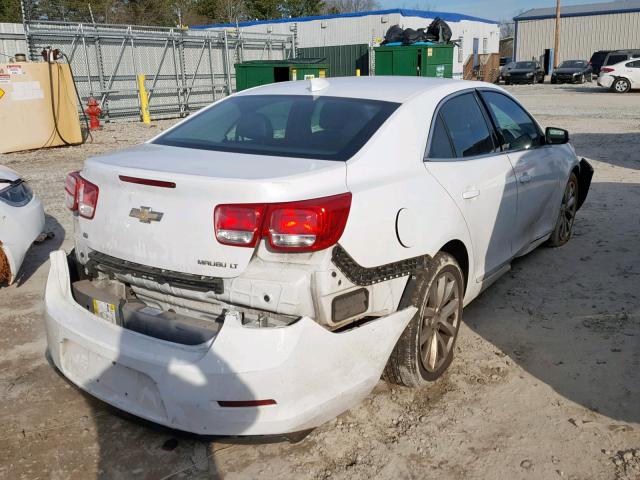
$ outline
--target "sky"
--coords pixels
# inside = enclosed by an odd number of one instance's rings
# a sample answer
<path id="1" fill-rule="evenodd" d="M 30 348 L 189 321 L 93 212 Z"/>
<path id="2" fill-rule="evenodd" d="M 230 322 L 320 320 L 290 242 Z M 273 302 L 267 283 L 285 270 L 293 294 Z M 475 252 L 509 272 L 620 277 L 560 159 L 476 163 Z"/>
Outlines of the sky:
<path id="1" fill-rule="evenodd" d="M 521 11 L 537 8 L 554 7 L 556 3 L 554 0 L 448 0 L 444 1 L 440 0 L 377 0 L 382 8 L 399 8 L 431 10 L 465 14 L 495 20 L 511 19 Z M 594 3 L 600 3 L 607 0 L 562 0 L 562 5 L 570 5 Z"/>

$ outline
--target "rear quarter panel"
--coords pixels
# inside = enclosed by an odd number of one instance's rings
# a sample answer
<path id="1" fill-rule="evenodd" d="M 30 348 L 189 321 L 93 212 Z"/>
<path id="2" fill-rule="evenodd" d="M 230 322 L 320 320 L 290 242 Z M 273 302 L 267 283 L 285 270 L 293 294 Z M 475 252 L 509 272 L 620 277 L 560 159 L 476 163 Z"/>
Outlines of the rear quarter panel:
<path id="1" fill-rule="evenodd" d="M 471 265 L 473 265 L 471 242 L 466 224 L 461 214 L 448 194 L 424 168 L 423 158 L 433 111 L 441 96 L 432 94 L 415 98 L 401 106 L 359 153 L 347 163 L 347 185 L 353 196 L 351 210 L 345 231 L 339 242 L 356 262 L 365 267 L 373 267 L 423 255 L 433 256 L 448 242 L 456 239 L 462 241 L 467 248 Z M 398 224 L 398 216 L 401 211 L 401 220 Z"/>

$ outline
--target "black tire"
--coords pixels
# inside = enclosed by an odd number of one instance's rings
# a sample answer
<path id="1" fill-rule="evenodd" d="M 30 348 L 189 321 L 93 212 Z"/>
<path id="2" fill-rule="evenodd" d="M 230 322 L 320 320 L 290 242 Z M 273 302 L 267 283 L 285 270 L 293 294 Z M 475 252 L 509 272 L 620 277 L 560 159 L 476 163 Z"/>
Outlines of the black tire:
<path id="1" fill-rule="evenodd" d="M 454 351 L 462 316 L 464 289 L 463 276 L 459 265 L 451 255 L 440 251 L 433 259 L 429 267 L 414 275 L 410 281 L 415 282 L 415 288 L 409 288 L 401 300 L 400 309 L 415 305 L 419 309 L 400 337 L 387 363 L 384 376 L 390 382 L 410 387 L 419 387 L 436 380 L 443 374 L 452 362 Z"/>
<path id="2" fill-rule="evenodd" d="M 631 89 L 631 85 L 629 81 L 627 79 L 623 78 L 617 78 L 612 85 L 612 90 L 616 93 L 627 93 Z"/>
<path id="3" fill-rule="evenodd" d="M 552 78 L 550 82 L 552 84 L 557 84 L 558 82 L 556 79 Z"/>
<path id="4" fill-rule="evenodd" d="M 506 81 L 505 79 L 505 85 L 511 85 L 511 82 L 510 81 Z"/>
<path id="5" fill-rule="evenodd" d="M 570 240 L 577 210 L 578 196 L 578 180 L 574 172 L 572 172 L 565 187 L 559 212 L 555 227 L 547 244 L 552 247 L 558 247 L 564 245 Z"/>

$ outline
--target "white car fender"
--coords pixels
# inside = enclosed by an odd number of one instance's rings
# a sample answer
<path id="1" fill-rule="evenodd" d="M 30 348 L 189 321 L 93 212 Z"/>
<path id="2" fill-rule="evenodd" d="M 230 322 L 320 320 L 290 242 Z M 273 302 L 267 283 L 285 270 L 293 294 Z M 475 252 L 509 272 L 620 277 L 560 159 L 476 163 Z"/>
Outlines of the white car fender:
<path id="1" fill-rule="evenodd" d="M 28 204 L 19 207 L 10 205 L 0 200 L 0 282 L 4 279 L 8 281 L 9 285 L 13 283 L 29 248 L 36 238 L 43 231 L 45 221 L 43 208 L 39 199 L 34 196 Z M 13 181 L 20 178 L 18 174 L 9 168 L 0 166 L 0 178 Z M 5 185 L 0 184 L 0 189 Z"/>

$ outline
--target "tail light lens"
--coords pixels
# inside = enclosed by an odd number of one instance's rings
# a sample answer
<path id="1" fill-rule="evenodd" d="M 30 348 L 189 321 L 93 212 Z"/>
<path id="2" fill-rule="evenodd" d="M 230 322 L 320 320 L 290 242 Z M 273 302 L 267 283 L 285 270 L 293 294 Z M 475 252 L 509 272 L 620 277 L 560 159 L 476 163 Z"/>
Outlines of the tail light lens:
<path id="1" fill-rule="evenodd" d="M 265 205 L 261 204 L 246 204 L 244 205 L 218 205 L 215 210 L 214 216 L 215 230 L 217 240 L 222 244 L 249 247 L 255 247 L 260 237 L 260 231 Z"/>
<path id="2" fill-rule="evenodd" d="M 85 179 L 76 171 L 69 174 L 65 181 L 65 202 L 67 207 L 72 211 L 77 211 L 80 216 L 89 219 L 93 219 L 96 210 L 99 191 L 98 186 Z"/>
<path id="3" fill-rule="evenodd" d="M 614 72 L 615 70 L 614 68 L 604 67 L 602 69 L 601 67 L 601 72 L 606 73 Z"/>
<path id="4" fill-rule="evenodd" d="M 75 171 L 68 174 L 65 181 L 65 203 L 67 207 L 72 211 L 77 211 L 78 205 L 78 190 L 81 179 L 79 172 Z"/>
<path id="5" fill-rule="evenodd" d="M 216 237 L 220 243 L 239 246 L 254 247 L 262 237 L 267 238 L 272 249 L 279 251 L 288 251 L 307 252 L 325 249 L 337 243 L 345 228 L 351 204 L 351 192 L 339 195 L 304 201 L 270 204 L 218 205 L 215 210 L 215 229 Z"/>
<path id="6" fill-rule="evenodd" d="M 345 228 L 351 204 L 351 192 L 339 195 L 304 201 L 270 205 L 268 209 L 268 227 L 263 233 L 268 236 L 270 245 L 274 250 L 289 251 L 315 251 L 327 248 L 338 242 Z"/>

